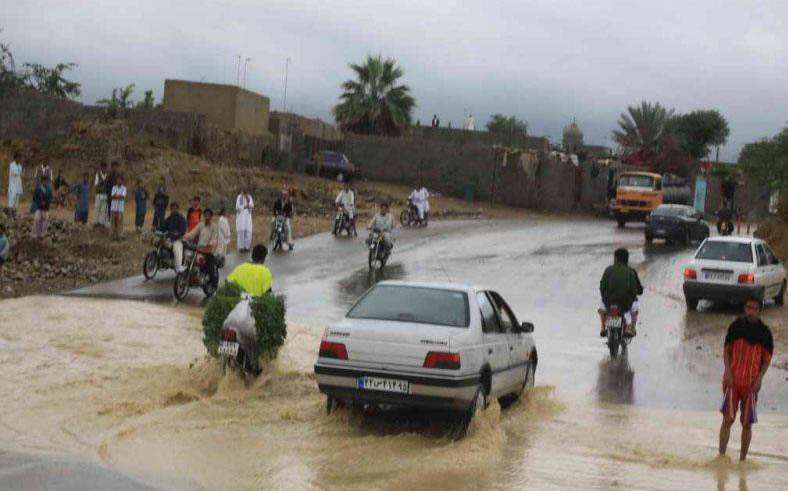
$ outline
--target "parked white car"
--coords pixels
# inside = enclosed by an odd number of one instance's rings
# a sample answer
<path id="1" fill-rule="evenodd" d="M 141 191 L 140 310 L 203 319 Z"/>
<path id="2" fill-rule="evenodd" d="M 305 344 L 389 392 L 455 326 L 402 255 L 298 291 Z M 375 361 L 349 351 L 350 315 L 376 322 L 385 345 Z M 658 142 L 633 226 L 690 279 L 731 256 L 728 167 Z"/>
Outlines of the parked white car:
<path id="1" fill-rule="evenodd" d="M 337 324 L 326 329 L 321 342 L 318 360 L 314 367 L 319 390 L 327 395 L 327 410 L 337 400 L 352 404 L 371 404 L 444 408 L 467 412 L 468 422 L 478 410 L 485 407 L 491 398 L 516 398 L 524 388 L 533 385 L 538 358 L 532 334 L 534 327 L 530 322 L 520 324 L 510 308 L 498 293 L 465 285 L 385 281 L 369 289 Z"/>
<path id="2" fill-rule="evenodd" d="M 728 236 L 708 238 L 700 246 L 684 271 L 684 283 L 683 287 L 687 308 L 695 309 L 700 299 L 718 300 L 733 303 L 742 303 L 748 298 L 755 296 L 765 301 L 771 299 L 778 305 L 783 305 L 786 288 L 786 272 L 784 267 L 765 241 L 756 238 Z"/>

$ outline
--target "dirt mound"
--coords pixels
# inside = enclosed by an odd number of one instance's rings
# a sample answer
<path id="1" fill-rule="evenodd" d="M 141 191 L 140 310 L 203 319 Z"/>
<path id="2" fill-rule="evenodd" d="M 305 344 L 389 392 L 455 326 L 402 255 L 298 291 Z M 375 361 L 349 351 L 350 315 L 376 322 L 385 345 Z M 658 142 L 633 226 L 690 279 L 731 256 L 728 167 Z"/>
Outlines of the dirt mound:
<path id="1" fill-rule="evenodd" d="M 774 251 L 783 262 L 788 261 L 788 222 L 785 217 L 771 217 L 761 222 L 754 234 L 757 237 L 767 241 Z"/>

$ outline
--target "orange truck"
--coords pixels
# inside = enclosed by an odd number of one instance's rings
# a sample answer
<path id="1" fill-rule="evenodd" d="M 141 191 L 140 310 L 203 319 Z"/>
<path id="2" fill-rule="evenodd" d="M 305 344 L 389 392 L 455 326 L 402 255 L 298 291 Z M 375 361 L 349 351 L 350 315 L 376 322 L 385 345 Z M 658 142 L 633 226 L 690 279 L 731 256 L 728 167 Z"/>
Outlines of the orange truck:
<path id="1" fill-rule="evenodd" d="M 664 196 L 662 180 L 662 175 L 656 173 L 637 171 L 626 171 L 618 174 L 616 189 L 616 198 L 611 204 L 611 208 L 620 228 L 624 227 L 627 221 L 645 221 L 646 217 L 663 202 Z"/>

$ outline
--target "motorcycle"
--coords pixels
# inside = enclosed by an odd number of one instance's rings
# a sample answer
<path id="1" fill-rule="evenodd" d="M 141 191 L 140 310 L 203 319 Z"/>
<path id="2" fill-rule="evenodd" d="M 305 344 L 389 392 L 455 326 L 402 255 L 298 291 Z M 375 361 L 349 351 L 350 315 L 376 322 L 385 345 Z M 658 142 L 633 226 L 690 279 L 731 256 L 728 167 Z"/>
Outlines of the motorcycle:
<path id="1" fill-rule="evenodd" d="M 146 280 L 153 279 L 160 269 L 174 269 L 174 258 L 171 241 L 167 237 L 166 232 L 158 231 L 154 231 L 154 249 L 147 253 L 144 259 L 143 266 L 143 272 Z"/>
<path id="2" fill-rule="evenodd" d="M 732 234 L 734 230 L 733 222 L 728 220 L 729 221 L 724 221 L 718 222 L 717 227 L 720 235 L 724 236 L 728 236 Z"/>
<path id="3" fill-rule="evenodd" d="M 222 339 L 219 343 L 218 348 L 218 353 L 221 359 L 222 368 L 224 373 L 229 369 L 237 372 L 242 378 L 253 377 L 257 377 L 262 371 L 258 364 L 256 356 L 256 340 L 245 335 L 238 329 L 234 327 L 224 327 L 222 330 Z"/>
<path id="4" fill-rule="evenodd" d="M 615 358 L 619 355 L 619 347 L 622 355 L 626 353 L 627 347 L 631 340 L 631 338 L 623 335 L 626 327 L 626 318 L 617 305 L 611 305 L 605 317 L 604 323 L 607 331 L 607 343 L 611 358 Z"/>
<path id="5" fill-rule="evenodd" d="M 186 298 L 191 287 L 201 287 L 206 297 L 212 297 L 218 288 L 218 266 L 216 261 L 214 260 L 211 267 L 213 271 L 209 271 L 207 253 L 198 250 L 196 246 L 188 243 L 183 243 L 185 269 L 177 274 L 175 280 L 173 288 L 174 295 L 177 300 L 181 301 Z M 212 277 L 216 279 L 212 281 Z"/>
<path id="6" fill-rule="evenodd" d="M 340 236 L 343 230 L 346 231 L 348 236 L 357 236 L 355 221 L 350 218 L 349 211 L 340 205 L 337 210 L 337 214 L 335 218 L 333 233 L 336 236 Z"/>
<path id="7" fill-rule="evenodd" d="M 370 234 L 366 242 L 369 249 L 369 254 L 368 259 L 370 272 L 376 269 L 376 263 L 380 263 L 380 269 L 383 269 L 392 251 L 386 246 L 383 235 L 378 229 L 373 229 Z"/>
<path id="8" fill-rule="evenodd" d="M 406 208 L 401 211 L 400 216 L 400 221 L 403 226 L 421 226 L 426 227 L 428 223 L 428 219 L 426 213 L 423 219 L 419 219 L 419 215 L 418 208 L 411 199 L 408 199 Z"/>
<path id="9" fill-rule="evenodd" d="M 282 245 L 286 242 L 286 234 L 285 229 L 286 217 L 280 214 L 275 216 L 270 239 L 272 244 L 273 251 L 278 251 L 282 249 Z"/>

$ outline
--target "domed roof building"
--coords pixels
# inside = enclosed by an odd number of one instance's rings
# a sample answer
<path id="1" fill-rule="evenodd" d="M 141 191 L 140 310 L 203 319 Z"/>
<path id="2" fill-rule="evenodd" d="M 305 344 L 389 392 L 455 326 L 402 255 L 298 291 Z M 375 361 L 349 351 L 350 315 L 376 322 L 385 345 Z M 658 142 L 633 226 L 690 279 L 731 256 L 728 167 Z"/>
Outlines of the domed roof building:
<path id="1" fill-rule="evenodd" d="M 584 134 L 574 120 L 572 123 L 564 127 L 563 131 L 562 146 L 565 152 L 576 154 L 582 151 L 584 146 L 583 142 Z"/>

